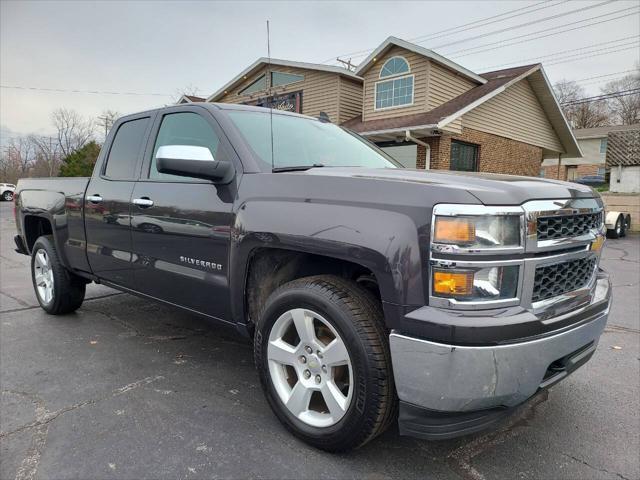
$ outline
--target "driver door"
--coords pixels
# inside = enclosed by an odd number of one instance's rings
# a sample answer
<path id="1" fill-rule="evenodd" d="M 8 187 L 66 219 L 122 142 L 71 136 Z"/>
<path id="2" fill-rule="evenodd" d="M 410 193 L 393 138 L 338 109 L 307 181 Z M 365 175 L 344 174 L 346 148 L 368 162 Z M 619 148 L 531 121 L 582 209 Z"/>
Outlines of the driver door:
<path id="1" fill-rule="evenodd" d="M 214 159 L 234 161 L 231 149 L 211 114 L 205 109 L 180 107 L 158 116 L 140 178 L 133 190 L 131 212 L 131 223 L 133 250 L 137 257 L 134 266 L 134 277 L 137 291 L 221 320 L 230 320 L 229 297 L 229 265 L 230 233 L 233 222 L 232 206 L 235 195 L 235 180 L 227 185 L 218 185 L 208 180 L 158 173 L 156 162 L 156 153 L 160 147 L 169 145 L 196 146 L 208 148 Z"/>

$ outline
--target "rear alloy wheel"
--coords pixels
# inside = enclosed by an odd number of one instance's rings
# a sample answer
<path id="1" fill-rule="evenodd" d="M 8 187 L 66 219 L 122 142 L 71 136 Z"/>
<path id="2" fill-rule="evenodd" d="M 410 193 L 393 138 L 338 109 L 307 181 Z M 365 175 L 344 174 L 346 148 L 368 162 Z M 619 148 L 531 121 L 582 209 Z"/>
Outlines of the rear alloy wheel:
<path id="1" fill-rule="evenodd" d="M 355 283 L 333 275 L 322 275 L 298 279 L 282 285 L 268 297 L 256 327 L 254 342 L 254 358 L 265 394 L 272 409 L 284 426 L 296 436 L 315 447 L 334 452 L 354 449 L 371 440 L 384 431 L 396 417 L 397 406 L 388 341 L 380 303 L 372 294 Z"/>
<path id="2" fill-rule="evenodd" d="M 12 201 L 14 196 L 14 193 L 10 191 L 7 191 L 2 194 L 2 199 L 6 201 Z"/>
<path id="3" fill-rule="evenodd" d="M 47 313 L 57 315 L 73 312 L 80 307 L 84 299 L 87 281 L 66 269 L 59 260 L 52 235 L 40 236 L 33 245 L 31 264 L 33 285 L 39 304 Z"/>
<path id="4" fill-rule="evenodd" d="M 34 283 L 39 300 L 45 304 L 49 304 L 53 300 L 54 286 L 54 281 L 52 268 L 49 256 L 45 249 L 39 249 L 34 255 Z"/>

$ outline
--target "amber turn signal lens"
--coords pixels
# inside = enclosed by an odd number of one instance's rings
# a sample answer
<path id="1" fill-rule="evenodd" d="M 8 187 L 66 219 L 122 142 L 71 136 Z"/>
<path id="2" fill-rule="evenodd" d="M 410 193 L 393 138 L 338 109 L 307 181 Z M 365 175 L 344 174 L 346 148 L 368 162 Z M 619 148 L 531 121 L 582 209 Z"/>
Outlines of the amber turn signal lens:
<path id="1" fill-rule="evenodd" d="M 474 223 L 467 219 L 439 217 L 436 220 L 434 239 L 435 242 L 454 243 L 473 243 L 475 240 L 475 227 Z"/>
<path id="2" fill-rule="evenodd" d="M 448 296 L 452 295 L 461 296 L 467 296 L 472 294 L 473 288 L 473 272 L 456 272 L 456 273 L 441 271 L 435 271 L 433 275 L 433 287 L 434 293 Z"/>
<path id="3" fill-rule="evenodd" d="M 592 242 L 591 246 L 591 250 L 596 252 L 601 250 L 603 246 L 605 241 L 605 237 L 602 235 L 600 235 L 596 237 L 596 239 Z"/>

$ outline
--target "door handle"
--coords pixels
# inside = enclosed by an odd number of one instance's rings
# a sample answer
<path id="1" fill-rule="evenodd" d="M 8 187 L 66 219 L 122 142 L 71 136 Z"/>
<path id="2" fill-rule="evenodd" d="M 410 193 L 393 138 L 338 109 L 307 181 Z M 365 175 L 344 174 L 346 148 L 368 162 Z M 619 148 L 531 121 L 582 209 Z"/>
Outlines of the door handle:
<path id="1" fill-rule="evenodd" d="M 103 199 L 100 195 L 89 195 L 91 196 L 87 196 L 87 200 L 92 203 L 100 203 L 104 200 Z"/>
<path id="2" fill-rule="evenodd" d="M 154 205 L 153 201 L 147 197 L 141 197 L 143 198 L 139 198 L 133 199 L 133 203 L 141 208 L 146 208 L 150 207 Z"/>

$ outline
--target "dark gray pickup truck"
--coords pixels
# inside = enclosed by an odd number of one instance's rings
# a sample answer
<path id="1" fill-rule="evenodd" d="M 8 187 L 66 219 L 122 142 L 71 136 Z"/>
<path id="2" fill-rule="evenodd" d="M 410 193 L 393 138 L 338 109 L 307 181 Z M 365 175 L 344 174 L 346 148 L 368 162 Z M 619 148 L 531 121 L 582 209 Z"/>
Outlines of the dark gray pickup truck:
<path id="1" fill-rule="evenodd" d="M 363 445 L 398 420 L 401 433 L 427 439 L 442 439 L 474 432 L 495 423 L 540 391 L 560 381 L 592 357 L 607 320 L 610 302 L 610 282 L 598 265 L 604 240 L 603 203 L 591 188 L 577 184 L 521 177 L 407 170 L 361 138 L 331 123 L 298 115 L 238 105 L 190 104 L 130 115 L 116 122 L 103 148 L 91 178 L 19 180 L 15 194 L 18 251 L 31 256 L 34 290 L 43 309 L 52 314 L 67 314 L 82 306 L 86 284 L 92 281 L 182 308 L 230 326 L 254 341 L 256 366 L 267 398 L 275 414 L 290 431 L 311 444 L 330 451 L 343 451 Z"/>

